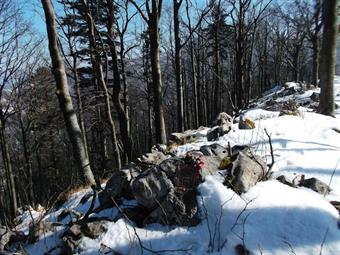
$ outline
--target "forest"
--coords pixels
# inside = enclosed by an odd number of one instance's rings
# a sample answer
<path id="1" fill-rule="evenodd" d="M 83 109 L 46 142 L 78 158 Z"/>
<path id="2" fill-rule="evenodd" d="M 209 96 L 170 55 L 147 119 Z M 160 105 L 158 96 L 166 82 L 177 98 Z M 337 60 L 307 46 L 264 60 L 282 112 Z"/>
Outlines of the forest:
<path id="1" fill-rule="evenodd" d="M 322 64 L 321 51 L 324 6 L 333 1 L 309 0 L 212 0 L 208 1 L 198 0 L 43 0 L 37 4 L 37 15 L 41 16 L 46 34 L 39 33 L 26 14 L 28 7 L 22 1 L 0 0 L 0 140 L 1 150 L 0 173 L 0 223 L 4 225 L 10 223 L 20 207 L 51 204 L 67 187 L 75 187 L 86 183 L 93 185 L 108 177 L 116 169 L 137 159 L 142 153 L 149 152 L 153 144 L 167 144 L 167 137 L 172 133 L 209 125 L 221 111 L 236 117 L 265 92 L 271 88 L 289 81 L 318 86 L 321 73 L 327 73 Z M 334 109 L 334 101 L 331 106 L 323 112 L 330 115 Z M 330 43 L 337 39 L 334 35 L 328 38 Z M 334 69 L 334 51 L 331 55 Z"/>

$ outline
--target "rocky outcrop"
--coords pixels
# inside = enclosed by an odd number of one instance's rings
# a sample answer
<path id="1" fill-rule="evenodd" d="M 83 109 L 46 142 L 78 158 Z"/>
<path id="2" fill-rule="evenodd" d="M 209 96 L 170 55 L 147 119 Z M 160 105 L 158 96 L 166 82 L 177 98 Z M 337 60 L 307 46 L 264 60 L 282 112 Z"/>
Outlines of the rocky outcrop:
<path id="1" fill-rule="evenodd" d="M 207 140 L 210 141 L 216 140 L 218 138 L 226 134 L 232 130 L 232 128 L 233 120 L 231 116 L 224 112 L 223 112 L 219 114 L 213 123 L 213 127 L 207 134 Z"/>
<path id="2" fill-rule="evenodd" d="M 114 172 L 112 176 L 108 181 L 103 192 L 99 194 L 100 205 L 113 206 L 112 199 L 122 198 L 120 197 L 129 198 L 133 198 L 133 195 L 131 191 L 130 186 L 131 181 L 139 175 L 142 170 L 134 164 L 130 164 Z"/>
<path id="3" fill-rule="evenodd" d="M 173 184 L 168 177 L 164 171 L 157 167 L 154 167 L 147 170 L 136 177 L 132 182 L 131 186 L 134 197 L 140 204 L 148 208 L 152 208 L 158 206 L 170 191 L 174 188 Z"/>
<path id="4" fill-rule="evenodd" d="M 230 163 L 227 167 L 227 174 L 225 179 L 224 184 L 232 189 L 239 194 L 246 192 L 259 181 L 265 177 L 267 171 L 267 167 L 264 161 L 260 158 L 256 156 L 248 149 L 236 152 L 230 158 Z"/>

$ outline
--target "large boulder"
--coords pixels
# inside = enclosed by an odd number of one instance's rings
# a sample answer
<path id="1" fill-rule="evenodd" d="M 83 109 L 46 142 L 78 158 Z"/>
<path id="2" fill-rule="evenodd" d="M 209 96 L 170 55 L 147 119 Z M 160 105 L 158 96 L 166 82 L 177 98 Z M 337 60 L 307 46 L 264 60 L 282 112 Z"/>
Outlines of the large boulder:
<path id="1" fill-rule="evenodd" d="M 216 118 L 214 122 L 213 121 L 213 126 L 207 134 L 207 140 L 210 141 L 215 140 L 219 137 L 224 135 L 231 131 L 232 129 L 233 120 L 231 116 L 224 112 L 221 112 Z"/>
<path id="2" fill-rule="evenodd" d="M 199 222 L 196 195 L 196 189 L 206 175 L 211 174 L 216 170 L 219 162 L 218 158 L 214 156 L 204 156 L 202 152 L 198 151 L 191 151 L 183 158 L 175 157 L 165 160 L 158 166 L 147 170 L 134 179 L 132 183 L 132 189 L 136 200 L 149 211 L 148 215 L 144 219 L 142 224 L 159 223 L 169 225 L 177 224 L 180 225 L 194 225 Z M 137 216 L 138 222 L 141 221 Z"/>
<path id="3" fill-rule="evenodd" d="M 112 176 L 108 181 L 103 192 L 99 196 L 100 203 L 103 207 L 104 205 L 108 206 L 112 205 L 112 199 L 116 199 L 122 197 L 128 198 L 132 198 L 132 193 L 130 189 L 130 183 L 133 179 L 137 177 L 141 171 L 136 165 L 130 164 L 114 172 Z"/>
<path id="4" fill-rule="evenodd" d="M 218 156 L 203 156 L 199 159 L 202 163 L 200 167 L 199 172 L 202 182 L 208 175 L 212 175 L 219 169 L 220 161 L 221 163 L 221 158 Z"/>
<path id="5" fill-rule="evenodd" d="M 233 189 L 236 193 L 240 194 L 246 192 L 259 181 L 263 179 L 265 176 L 267 169 L 265 162 L 260 158 L 251 153 L 247 153 L 243 150 L 238 152 L 230 157 L 231 162 L 228 167 L 228 173 L 225 179 L 224 184 L 229 187 Z"/>
<path id="6" fill-rule="evenodd" d="M 165 160 L 160 164 L 158 166 L 162 171 L 166 173 L 167 177 L 169 177 L 170 178 L 172 182 L 174 182 L 176 174 L 177 169 L 178 169 L 183 165 L 185 164 L 184 158 L 175 156 Z"/>
<path id="7" fill-rule="evenodd" d="M 196 225 L 200 222 L 198 211 L 198 207 L 196 197 L 197 193 L 195 189 L 194 190 L 184 191 L 169 192 L 165 199 L 163 201 L 160 206 L 150 213 L 145 219 L 143 223 L 146 225 L 152 223 L 158 223 L 166 225 L 171 225 L 192 226 Z"/>
<path id="8" fill-rule="evenodd" d="M 154 167 L 147 170 L 139 175 L 132 181 L 131 186 L 134 197 L 140 204 L 148 208 L 153 208 L 159 205 L 169 192 L 171 190 L 175 187 L 169 178 L 168 178 L 167 174 L 158 167 Z"/>

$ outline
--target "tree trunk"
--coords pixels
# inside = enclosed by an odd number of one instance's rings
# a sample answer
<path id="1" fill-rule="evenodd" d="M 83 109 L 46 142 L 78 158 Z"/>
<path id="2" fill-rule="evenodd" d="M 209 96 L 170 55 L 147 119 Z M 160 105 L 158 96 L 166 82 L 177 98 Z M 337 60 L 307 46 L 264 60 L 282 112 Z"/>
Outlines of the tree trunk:
<path id="1" fill-rule="evenodd" d="M 179 16 L 179 12 L 182 1 L 183 0 L 173 0 L 174 25 L 174 29 L 175 51 L 175 73 L 176 81 L 177 103 L 177 131 L 179 132 L 183 132 L 184 130 L 184 96 L 183 83 L 182 72 L 181 53 L 180 30 L 179 26 L 180 22 Z"/>
<path id="2" fill-rule="evenodd" d="M 314 25 L 315 27 L 311 37 L 313 55 L 312 60 L 313 64 L 312 75 L 312 81 L 311 81 L 313 85 L 318 86 L 319 74 L 319 58 L 320 50 L 319 35 L 322 25 L 320 21 L 321 4 L 321 0 L 315 0 L 314 13 L 313 22 L 314 20 Z"/>
<path id="3" fill-rule="evenodd" d="M 82 133 L 77 120 L 77 117 L 74 110 L 68 87 L 68 83 L 63 60 L 60 54 L 58 46 L 58 37 L 56 31 L 55 16 L 51 0 L 41 0 L 45 14 L 46 25 L 49 43 L 49 49 L 52 62 L 52 68 L 56 83 L 57 89 L 56 93 L 58 98 L 60 107 L 63 114 L 67 130 L 73 149 L 75 160 L 79 167 L 83 172 L 84 178 L 86 183 L 94 186 L 96 182 L 90 166 L 89 159 L 86 152 Z"/>
<path id="4" fill-rule="evenodd" d="M 293 80 L 296 82 L 298 82 L 300 78 L 299 75 L 299 68 L 300 70 L 299 63 L 300 47 L 299 45 L 296 45 L 293 53 Z"/>
<path id="5" fill-rule="evenodd" d="M 80 88 L 80 84 L 78 72 L 77 67 L 77 57 L 75 53 L 72 53 L 73 63 L 72 72 L 73 72 L 75 87 L 77 101 L 78 113 L 79 123 L 80 127 L 83 137 L 85 149 L 85 151 L 88 157 L 88 148 L 87 141 L 85 124 L 84 117 L 83 106 L 82 101 Z"/>
<path id="6" fill-rule="evenodd" d="M 219 92 L 220 90 L 220 46 L 219 39 L 220 41 L 219 34 L 219 25 L 217 21 L 215 32 L 214 30 L 214 69 L 214 76 L 213 74 L 214 79 L 213 100 L 212 108 L 213 114 L 212 119 L 209 121 L 213 121 L 219 113 L 220 112 L 219 105 L 219 101 L 221 96 Z"/>
<path id="7" fill-rule="evenodd" d="M 2 155 L 4 165 L 8 184 L 10 201 L 11 209 L 11 216 L 14 217 L 16 212 L 18 208 L 17 194 L 16 190 L 15 179 L 12 166 L 11 159 L 9 154 L 9 150 L 5 134 L 5 124 L 4 120 L 0 120 L 0 140 Z"/>
<path id="8" fill-rule="evenodd" d="M 319 38 L 316 36 L 317 37 L 313 38 L 312 45 L 313 54 L 312 59 L 313 66 L 312 69 L 312 84 L 316 86 L 318 86 L 319 74 Z"/>
<path id="9" fill-rule="evenodd" d="M 99 85 L 103 92 L 106 111 L 106 113 L 108 120 L 110 129 L 110 133 L 114 152 L 117 163 L 117 167 L 121 169 L 121 161 L 119 148 L 117 138 L 116 132 L 116 128 L 112 117 L 109 93 L 105 82 L 101 60 L 101 58 L 97 48 L 96 40 L 95 35 L 95 25 L 87 3 L 85 0 L 82 1 L 85 12 L 82 14 L 85 16 L 88 28 L 88 34 L 90 43 L 91 51 L 92 49 L 91 56 L 91 61 L 96 78 Z"/>
<path id="10" fill-rule="evenodd" d="M 159 27 L 159 12 L 155 10 L 157 8 L 153 6 L 153 12 L 150 16 L 148 32 L 149 32 L 150 44 L 150 55 L 152 74 L 153 87 L 154 101 L 155 121 L 156 141 L 157 143 L 166 144 L 166 133 L 164 117 L 163 102 L 163 96 L 161 75 L 160 58 L 160 50 Z M 155 0 L 154 0 L 152 5 L 156 5 Z"/>
<path id="11" fill-rule="evenodd" d="M 334 81 L 336 50 L 337 31 L 338 27 L 337 22 L 338 0 L 328 0 L 323 2 L 322 14 L 323 26 L 323 33 L 321 53 L 320 78 L 320 85 L 321 89 L 320 98 L 320 102 L 318 112 L 327 115 L 334 116 L 334 109 L 335 105 L 334 96 Z"/>
<path id="12" fill-rule="evenodd" d="M 108 16 L 107 27 L 109 39 L 109 43 L 112 60 L 113 76 L 113 90 L 112 99 L 116 109 L 118 116 L 120 127 L 121 137 L 124 149 L 125 163 L 127 163 L 132 160 L 132 145 L 131 147 L 132 141 L 130 131 L 129 123 L 129 119 L 127 113 L 124 108 L 124 106 L 121 102 L 121 85 L 119 67 L 118 57 L 115 43 L 114 22 L 114 7 L 112 1 L 107 1 L 108 12 Z"/>
<path id="13" fill-rule="evenodd" d="M 32 167 L 31 156 L 28 147 L 28 143 L 22 115 L 22 113 L 21 109 L 18 109 L 18 113 L 19 123 L 21 131 L 22 139 L 23 151 L 24 149 L 25 164 L 27 180 L 27 188 L 26 192 L 28 197 L 28 201 L 27 201 L 30 205 L 34 206 L 35 202 L 34 194 L 33 179 L 33 172 Z"/>

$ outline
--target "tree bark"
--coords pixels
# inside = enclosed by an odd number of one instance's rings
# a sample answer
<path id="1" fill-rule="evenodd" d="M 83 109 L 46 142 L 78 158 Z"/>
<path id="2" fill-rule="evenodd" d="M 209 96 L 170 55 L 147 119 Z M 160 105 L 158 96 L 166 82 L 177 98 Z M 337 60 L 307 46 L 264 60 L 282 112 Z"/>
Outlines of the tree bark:
<path id="1" fill-rule="evenodd" d="M 179 132 L 183 132 L 184 130 L 184 95 L 183 82 L 182 71 L 181 54 L 181 50 L 180 29 L 179 27 L 180 23 L 179 12 L 181 4 L 182 4 L 182 0 L 173 0 L 174 27 L 175 52 L 175 73 L 176 81 L 177 103 L 177 131 Z"/>
<path id="2" fill-rule="evenodd" d="M 152 74 L 153 87 L 154 101 L 155 121 L 156 141 L 157 143 L 166 144 L 166 131 L 164 117 L 163 100 L 162 81 L 160 61 L 160 45 L 159 26 L 160 14 L 162 6 L 161 5 L 161 0 L 152 0 L 152 13 L 149 13 L 149 24 L 148 29 L 150 41 L 150 55 Z"/>
<path id="3" fill-rule="evenodd" d="M 5 131 L 5 123 L 3 119 L 1 119 L 0 122 L 0 142 L 3 161 L 6 173 L 7 180 L 8 184 L 10 198 L 11 212 L 10 212 L 12 217 L 14 217 L 16 212 L 18 208 L 17 192 L 16 191 L 15 179 L 12 166 L 8 145 L 6 140 Z"/>
<path id="4" fill-rule="evenodd" d="M 121 86 L 118 56 L 115 43 L 114 20 L 114 7 L 112 1 L 107 1 L 108 12 L 107 27 L 108 32 L 109 40 L 110 51 L 112 59 L 113 77 L 113 93 L 112 99 L 116 109 L 118 116 L 120 127 L 121 137 L 124 149 L 125 163 L 127 163 L 132 160 L 132 145 L 131 147 L 132 141 L 130 131 L 129 122 L 129 118 L 127 113 L 124 108 L 124 106 L 121 102 Z"/>
<path id="5" fill-rule="evenodd" d="M 322 25 L 320 21 L 321 4 L 321 0 L 315 0 L 315 11 L 313 19 L 315 27 L 311 37 L 313 55 L 312 58 L 313 65 L 312 74 L 312 84 L 316 86 L 318 86 L 319 74 L 319 58 L 320 50 L 319 35 Z"/>
<path id="6" fill-rule="evenodd" d="M 80 127 L 83 137 L 86 154 L 88 155 L 88 149 L 85 124 L 84 118 L 83 105 L 81 95 L 80 85 L 79 76 L 77 68 L 77 58 L 76 53 L 72 52 L 71 52 L 73 60 L 73 65 L 72 70 L 74 78 L 75 88 L 77 101 L 78 113 L 79 123 Z"/>
<path id="7" fill-rule="evenodd" d="M 110 129 L 110 133 L 114 152 L 117 163 L 117 167 L 121 169 L 121 161 L 119 148 L 117 138 L 116 132 L 116 128 L 112 117 L 109 93 L 105 82 L 101 60 L 101 58 L 97 48 L 97 45 L 95 35 L 95 25 L 86 0 L 82 1 L 85 12 L 82 14 L 85 16 L 88 28 L 88 34 L 90 43 L 91 51 L 91 61 L 96 78 L 99 85 L 103 92 L 106 111 L 106 113 L 108 120 Z"/>
<path id="8" fill-rule="evenodd" d="M 334 98 L 334 81 L 336 50 L 337 31 L 338 27 L 337 22 L 338 0 L 324 0 L 323 3 L 322 15 L 323 25 L 323 33 L 321 53 L 320 78 L 320 84 L 321 88 L 320 97 L 320 102 L 318 112 L 322 114 L 327 115 L 334 116 L 335 101 Z"/>
<path id="9" fill-rule="evenodd" d="M 319 74 L 319 47 L 319 38 L 317 37 L 313 39 L 312 44 L 312 48 L 313 52 L 312 61 L 313 65 L 312 70 L 312 84 L 316 86 L 318 86 Z"/>
<path id="10" fill-rule="evenodd" d="M 33 182 L 33 172 L 32 165 L 31 156 L 30 152 L 28 148 L 28 142 L 26 132 L 24 125 L 24 122 L 21 109 L 18 109 L 18 114 L 20 129 L 21 130 L 22 142 L 24 153 L 25 163 L 27 183 L 27 188 L 26 193 L 27 191 L 28 200 L 27 202 L 33 206 L 35 205 L 34 189 Z"/>
<path id="11" fill-rule="evenodd" d="M 73 149 L 75 160 L 79 168 L 83 171 L 83 175 L 86 183 L 92 186 L 96 184 L 94 176 L 91 169 L 88 156 L 86 152 L 82 133 L 78 123 L 77 117 L 74 110 L 68 87 L 68 83 L 63 60 L 59 51 L 58 44 L 58 36 L 56 32 L 55 15 L 51 0 L 41 0 L 45 14 L 46 25 L 49 43 L 49 50 L 52 63 L 52 68 L 56 83 L 57 89 L 56 93 L 59 101 L 60 108 L 63 114 L 67 130 Z"/>

